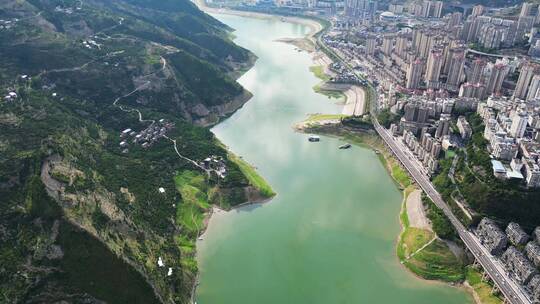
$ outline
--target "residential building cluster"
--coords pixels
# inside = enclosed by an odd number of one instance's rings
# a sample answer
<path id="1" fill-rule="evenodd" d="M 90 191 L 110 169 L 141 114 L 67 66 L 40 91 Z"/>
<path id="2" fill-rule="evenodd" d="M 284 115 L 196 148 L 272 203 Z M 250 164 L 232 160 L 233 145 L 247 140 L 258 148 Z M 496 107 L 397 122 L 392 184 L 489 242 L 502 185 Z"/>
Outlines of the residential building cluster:
<path id="1" fill-rule="evenodd" d="M 481 242 L 490 253 L 497 256 L 503 253 L 508 244 L 508 238 L 505 232 L 501 229 L 498 226 L 495 222 L 487 218 L 483 218 L 479 224 L 476 230 L 476 234 Z"/>
<path id="2" fill-rule="evenodd" d="M 410 14 L 417 17 L 428 18 L 432 17 L 433 18 L 441 18 L 442 15 L 443 3 L 442 1 L 429 1 L 426 0 L 422 1 L 414 1 L 409 4 L 407 9 Z"/>
<path id="3" fill-rule="evenodd" d="M 225 178 L 227 175 L 227 168 L 225 160 L 222 157 L 214 155 L 212 155 L 200 162 L 200 166 L 204 168 L 207 172 L 215 172 L 217 176 L 221 178 Z"/>
<path id="4" fill-rule="evenodd" d="M 17 99 L 18 97 L 17 93 L 13 91 L 9 91 L 4 97 L 4 100 L 7 101 L 12 101 Z"/>
<path id="5" fill-rule="evenodd" d="M 442 148 L 441 143 L 434 138 L 428 133 L 423 134 L 420 141 L 417 140 L 415 135 L 410 131 L 406 130 L 403 135 L 403 141 L 405 145 L 406 145 L 431 173 L 435 172 L 438 168 L 438 158 L 441 152 Z"/>
<path id="6" fill-rule="evenodd" d="M 19 19 L 15 18 L 14 19 L 6 20 L 0 19 L 0 30 L 8 30 L 15 26 Z"/>
<path id="7" fill-rule="evenodd" d="M 62 13 L 70 15 L 76 10 L 80 10 L 82 9 L 80 5 L 79 6 L 69 7 L 60 6 L 56 6 L 54 11 L 60 13 Z M 82 2 L 79 3 L 82 4 Z"/>
<path id="8" fill-rule="evenodd" d="M 438 168 L 438 159 L 441 155 L 441 151 L 445 151 L 459 144 L 459 138 L 452 138 L 452 114 L 456 110 L 471 110 L 477 107 L 478 101 L 473 98 L 432 98 L 425 95 L 423 96 L 412 96 L 398 100 L 391 108 L 392 112 L 397 113 L 404 113 L 399 123 L 390 125 L 390 130 L 393 135 L 397 137 L 401 136 L 402 141 L 426 168 L 428 173 L 433 174 Z M 459 130 L 461 141 L 469 139 L 472 135 L 472 128 L 464 116 L 460 116 L 457 121 L 457 129 Z"/>
<path id="9" fill-rule="evenodd" d="M 138 145 L 145 149 L 151 147 L 155 143 L 161 138 L 166 136 L 167 132 L 173 129 L 175 125 L 173 122 L 166 121 L 165 119 L 160 119 L 159 121 L 151 124 L 145 129 L 139 132 L 135 131 L 130 128 L 123 130 L 120 134 L 121 141 L 120 141 L 119 145 L 122 150 L 122 153 L 129 153 L 129 147 L 131 144 Z"/>
<path id="10" fill-rule="evenodd" d="M 352 72 L 341 64 L 342 63 L 335 62 L 337 63 L 332 63 L 329 67 L 336 75 L 330 79 L 330 82 L 336 83 L 359 84 L 365 84 L 365 81 L 360 79 L 356 74 Z"/>
<path id="11" fill-rule="evenodd" d="M 511 47 L 517 42 L 521 41 L 525 35 L 525 31 L 519 33 L 517 32 L 518 22 L 514 20 L 504 19 L 493 17 L 478 15 L 471 15 L 462 24 L 450 29 L 459 35 L 460 38 L 467 43 L 476 43 L 483 48 L 489 50 L 495 50 L 504 47 Z M 532 27 L 532 24 L 530 24 L 529 31 Z M 519 29 L 524 30 L 524 26 Z"/>
<path id="12" fill-rule="evenodd" d="M 101 49 L 101 44 L 97 43 L 96 41 L 91 39 L 86 39 L 88 40 L 83 40 L 82 43 L 85 48 L 91 49 L 95 47 L 96 48 Z"/>
<path id="13" fill-rule="evenodd" d="M 352 18 L 359 19 L 371 18 L 377 12 L 378 6 L 378 1 L 370 0 L 344 0 L 344 12 L 345 16 Z"/>
<path id="14" fill-rule="evenodd" d="M 480 241 L 491 254 L 499 258 L 508 274 L 512 278 L 525 289 L 534 303 L 540 303 L 540 275 L 538 268 L 540 265 L 540 227 L 536 228 L 531 238 L 517 223 L 510 223 L 504 232 L 494 221 L 484 217 L 479 224 L 475 232 Z"/>
<path id="15" fill-rule="evenodd" d="M 479 104 L 477 110 L 485 125 L 484 138 L 489 142 L 488 149 L 494 159 L 493 162 L 495 175 L 502 178 L 513 178 L 522 179 L 528 187 L 535 188 L 540 187 L 540 117 L 539 100 L 535 98 L 526 100 L 515 98 L 490 96 L 487 101 Z M 521 95 L 526 95 L 535 85 L 531 82 Z"/>

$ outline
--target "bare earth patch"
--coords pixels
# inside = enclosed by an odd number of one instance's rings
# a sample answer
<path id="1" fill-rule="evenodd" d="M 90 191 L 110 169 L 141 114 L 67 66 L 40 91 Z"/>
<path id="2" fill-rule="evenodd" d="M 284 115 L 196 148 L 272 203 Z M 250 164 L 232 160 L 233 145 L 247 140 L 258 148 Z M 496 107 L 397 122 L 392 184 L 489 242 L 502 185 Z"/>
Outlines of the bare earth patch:
<path id="1" fill-rule="evenodd" d="M 422 190 L 414 190 L 407 198 L 406 207 L 410 225 L 412 227 L 432 231 L 430 223 L 425 213 L 421 198 Z"/>

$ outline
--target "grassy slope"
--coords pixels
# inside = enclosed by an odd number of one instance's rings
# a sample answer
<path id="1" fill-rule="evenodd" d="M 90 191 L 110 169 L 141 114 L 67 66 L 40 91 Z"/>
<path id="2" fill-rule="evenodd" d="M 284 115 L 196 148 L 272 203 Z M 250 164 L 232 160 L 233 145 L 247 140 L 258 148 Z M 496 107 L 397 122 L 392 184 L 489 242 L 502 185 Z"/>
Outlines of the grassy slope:
<path id="1" fill-rule="evenodd" d="M 313 87 L 313 90 L 317 93 L 324 95 L 331 99 L 344 99 L 346 98 L 344 94 L 341 91 L 337 90 L 333 90 L 323 89 L 321 85 L 322 84 L 318 84 Z"/>
<path id="2" fill-rule="evenodd" d="M 469 284 L 479 298 L 482 304 L 499 304 L 504 302 L 500 298 L 491 294 L 492 286 L 485 282 L 482 282 L 481 277 L 481 273 L 477 270 L 471 267 L 466 267 L 466 279 Z"/>
<path id="3" fill-rule="evenodd" d="M 174 179 L 177 190 L 180 193 L 182 200 L 177 204 L 176 223 L 185 232 L 175 237 L 175 242 L 183 254 L 181 255 L 180 263 L 186 271 L 189 269 L 191 273 L 197 272 L 197 264 L 195 258 L 195 238 L 199 235 L 201 230 L 204 229 L 204 221 L 206 212 L 209 210 L 210 206 L 208 199 L 208 194 L 209 188 L 205 177 L 199 173 L 194 171 L 186 170 L 177 174 Z"/>
<path id="4" fill-rule="evenodd" d="M 432 279 L 445 281 L 448 282 L 460 282 L 464 279 L 463 264 L 450 250 L 446 244 L 440 240 L 436 240 L 406 262 L 405 265 L 412 271 L 423 278 L 432 280 Z"/>
<path id="5" fill-rule="evenodd" d="M 395 181 L 403 187 L 405 188 L 411 185 L 411 181 L 407 173 L 399 164 L 396 160 L 392 158 L 388 162 L 389 167 L 390 165 L 391 174 Z"/>
<path id="6" fill-rule="evenodd" d="M 409 222 L 406 210 L 406 201 L 407 193 L 411 186 L 405 190 L 405 195 L 403 207 L 400 216 L 403 228 L 403 232 L 400 236 L 397 246 L 397 254 L 401 262 L 410 270 L 417 275 L 425 279 L 433 279 L 451 282 L 457 282 L 462 281 L 464 277 L 463 266 L 462 262 L 452 253 L 446 244 L 441 240 L 437 239 L 420 251 L 416 251 L 431 241 L 437 236 L 430 231 L 409 226 Z"/>
<path id="7" fill-rule="evenodd" d="M 185 170 L 174 177 L 176 187 L 182 198 L 182 202 L 177 205 L 177 213 L 176 220 L 177 224 L 184 228 L 190 235 L 198 235 L 199 231 L 203 228 L 204 214 L 210 207 L 207 194 L 208 186 L 204 176 L 197 172 Z"/>
<path id="8" fill-rule="evenodd" d="M 341 114 L 313 114 L 308 117 L 305 122 L 308 123 L 313 122 L 317 122 L 327 120 L 339 120 L 348 116 Z"/>
<path id="9" fill-rule="evenodd" d="M 259 190 L 262 195 L 268 198 L 272 197 L 276 194 L 266 180 L 256 172 L 255 168 L 253 168 L 250 164 L 243 160 L 239 157 L 229 152 L 228 158 L 232 161 L 237 164 L 241 171 L 246 177 L 249 181 L 250 185 L 254 186 L 258 190 Z"/>
<path id="10" fill-rule="evenodd" d="M 318 78 L 322 80 L 323 82 L 314 86 L 313 89 L 315 92 L 326 96 L 330 98 L 331 99 L 344 99 L 346 98 L 343 92 L 339 90 L 331 90 L 323 89 L 322 86 L 325 82 L 330 80 L 330 78 L 324 71 L 324 67 L 322 66 L 312 66 L 311 68 L 310 66 L 310 71 Z"/>
<path id="11" fill-rule="evenodd" d="M 330 80 L 330 77 L 326 74 L 324 72 L 324 67 L 322 66 L 312 66 L 311 68 L 310 66 L 310 71 L 318 78 L 324 81 L 326 81 Z"/>
<path id="12" fill-rule="evenodd" d="M 197 264 L 195 258 L 196 248 L 195 243 L 195 239 L 205 228 L 205 218 L 213 203 L 227 209 L 231 205 L 223 202 L 227 201 L 218 186 L 211 186 L 207 177 L 201 173 L 194 171 L 186 170 L 178 173 L 174 178 L 177 191 L 181 194 L 181 201 L 177 204 L 176 223 L 184 232 L 175 237 L 175 242 L 182 253 L 180 263 L 185 270 L 189 270 L 194 274 L 197 270 Z M 236 164 L 252 186 L 256 188 L 264 197 L 273 197 L 275 193 L 270 186 L 255 170 L 252 166 L 230 152 L 228 155 L 229 160 Z"/>

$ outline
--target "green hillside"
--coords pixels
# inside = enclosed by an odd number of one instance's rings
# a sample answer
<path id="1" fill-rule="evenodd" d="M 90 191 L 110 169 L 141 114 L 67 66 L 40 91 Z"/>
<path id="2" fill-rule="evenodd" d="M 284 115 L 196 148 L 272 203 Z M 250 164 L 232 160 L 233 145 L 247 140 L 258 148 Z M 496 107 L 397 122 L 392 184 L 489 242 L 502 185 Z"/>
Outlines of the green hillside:
<path id="1" fill-rule="evenodd" d="M 151 1 L 147 0 L 8 0 L 0 2 L 0 303 L 51 303 L 63 301 L 75 303 L 188 303 L 196 276 L 197 268 L 194 258 L 194 243 L 201 228 L 199 224 L 211 204 L 228 207 L 246 202 L 248 189 L 260 186 L 251 182 L 210 131 L 201 125 L 227 115 L 239 107 L 249 96 L 233 77 L 253 63 L 254 55 L 229 41 L 229 28 L 199 10 L 188 0 Z M 207 170 L 200 162 L 210 156 L 221 160 L 218 167 Z M 220 176 L 220 168 L 226 168 L 226 176 Z M 200 199 L 204 204 L 190 207 Z"/>

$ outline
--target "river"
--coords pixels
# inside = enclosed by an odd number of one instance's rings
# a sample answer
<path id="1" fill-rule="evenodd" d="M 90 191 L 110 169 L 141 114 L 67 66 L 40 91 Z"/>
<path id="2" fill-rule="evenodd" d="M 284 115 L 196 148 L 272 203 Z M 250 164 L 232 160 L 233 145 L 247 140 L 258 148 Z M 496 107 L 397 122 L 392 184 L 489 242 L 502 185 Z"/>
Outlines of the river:
<path id="1" fill-rule="evenodd" d="M 203 240 L 198 243 L 198 259 L 200 270 L 200 283 L 196 295 L 198 304 L 242 304 L 393 303 L 440 304 L 471 303 L 471 299 L 463 290 L 417 279 L 400 264 L 395 254 L 395 243 L 400 230 L 398 217 L 402 195 L 372 150 L 358 147 L 339 151 L 340 140 L 325 137 L 318 143 L 309 143 L 305 134 L 296 133 L 292 128 L 293 124 L 306 118 L 307 113 L 340 113 L 343 107 L 314 92 L 311 88 L 320 81 L 308 70 L 313 61 L 308 53 L 296 51 L 294 46 L 274 41 L 280 38 L 302 37 L 310 30 L 302 25 L 283 22 L 278 19 L 269 20 L 227 15 L 215 15 L 218 19 L 235 29 L 236 43 L 254 52 L 259 58 L 255 66 L 238 81 L 255 95 L 243 108 L 213 129 L 216 136 L 234 152 L 257 167 L 260 174 L 266 178 L 278 195 L 270 202 L 214 215 Z"/>

